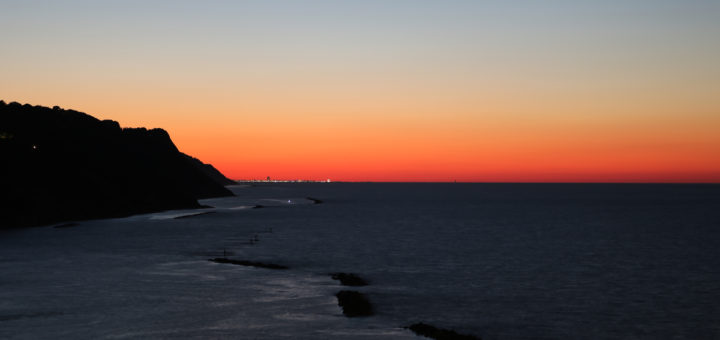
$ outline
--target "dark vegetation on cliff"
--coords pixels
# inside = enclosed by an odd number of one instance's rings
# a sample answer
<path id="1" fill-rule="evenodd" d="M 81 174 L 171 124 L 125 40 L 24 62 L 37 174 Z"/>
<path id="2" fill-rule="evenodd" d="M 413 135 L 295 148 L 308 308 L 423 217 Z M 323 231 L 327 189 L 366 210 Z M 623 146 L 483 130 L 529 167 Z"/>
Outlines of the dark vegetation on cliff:
<path id="1" fill-rule="evenodd" d="M 115 121 L 98 119 L 78 111 L 17 104 L 0 101 L 0 205 L 0 228 L 18 227 L 50 224 L 63 221 L 124 216 L 162 210 L 200 207 L 196 199 L 233 195 L 224 185 L 234 184 L 213 167 L 178 151 L 167 132 L 161 129 L 123 128 Z"/>

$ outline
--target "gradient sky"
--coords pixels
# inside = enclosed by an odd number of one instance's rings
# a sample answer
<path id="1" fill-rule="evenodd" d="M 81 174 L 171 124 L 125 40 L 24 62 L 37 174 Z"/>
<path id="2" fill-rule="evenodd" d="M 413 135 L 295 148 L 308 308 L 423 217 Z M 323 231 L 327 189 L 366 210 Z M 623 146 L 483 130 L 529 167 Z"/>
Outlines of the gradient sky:
<path id="1" fill-rule="evenodd" d="M 720 1 L 611 0 L 607 1 L 434 1 L 417 0 L 295 1 L 0 1 L 0 99 L 47 106 L 56 105 L 119 121 L 123 126 L 163 127 L 181 150 L 213 164 L 231 178 L 292 178 L 367 181 L 521 181 L 720 182 Z"/>

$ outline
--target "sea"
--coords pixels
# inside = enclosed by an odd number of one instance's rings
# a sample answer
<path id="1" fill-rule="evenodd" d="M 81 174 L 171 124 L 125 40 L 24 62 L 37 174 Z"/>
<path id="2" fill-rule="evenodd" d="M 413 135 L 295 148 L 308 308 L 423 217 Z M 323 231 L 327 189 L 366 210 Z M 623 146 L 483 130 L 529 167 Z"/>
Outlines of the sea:
<path id="1" fill-rule="evenodd" d="M 170 211 L 126 217 L 5 231 L 0 234 L 0 339 L 422 339 L 405 327 L 420 322 L 486 339 L 720 339 L 720 184 L 481 184 L 459 183 L 257 183 L 229 186 L 237 196 L 200 201 L 208 208 Z M 375 316 L 345 318 L 334 294 L 342 290 L 354 290 L 364 293 L 372 303 Z M 207 261 L 215 257 L 287 265 L 285 270 L 250 267 Z M 370 282 L 365 287 L 345 287 L 329 275 L 336 272 L 354 273 Z"/>

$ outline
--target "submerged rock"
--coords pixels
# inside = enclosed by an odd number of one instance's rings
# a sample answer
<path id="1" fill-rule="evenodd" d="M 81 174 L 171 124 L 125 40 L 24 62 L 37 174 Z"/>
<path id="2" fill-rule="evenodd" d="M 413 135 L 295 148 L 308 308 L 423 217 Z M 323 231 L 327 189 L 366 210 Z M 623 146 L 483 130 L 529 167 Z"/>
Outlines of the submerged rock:
<path id="1" fill-rule="evenodd" d="M 430 338 L 438 340 L 479 340 L 482 338 L 472 335 L 460 334 L 452 330 L 444 329 L 435 327 L 431 325 L 423 323 L 416 323 L 405 328 L 407 328 L 411 330 L 418 335 L 424 336 Z"/>
<path id="2" fill-rule="evenodd" d="M 331 277 L 335 280 L 339 280 L 342 285 L 349 286 L 365 286 L 369 284 L 368 282 L 355 274 L 351 273 L 344 273 L 340 272 L 338 273 L 330 273 Z"/>
<path id="3" fill-rule="evenodd" d="M 348 317 L 369 316 L 373 315 L 373 308 L 365 294 L 355 291 L 350 291 L 344 290 L 337 293 L 336 296 L 338 300 L 338 304 L 342 309 L 344 315 Z"/>

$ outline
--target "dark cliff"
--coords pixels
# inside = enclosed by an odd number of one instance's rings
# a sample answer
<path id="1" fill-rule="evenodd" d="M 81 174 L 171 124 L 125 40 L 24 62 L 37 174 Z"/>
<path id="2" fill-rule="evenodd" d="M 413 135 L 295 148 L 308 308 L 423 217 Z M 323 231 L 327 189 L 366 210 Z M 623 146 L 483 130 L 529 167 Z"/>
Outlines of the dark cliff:
<path id="1" fill-rule="evenodd" d="M 133 214 L 172 209 L 200 207 L 196 199 L 233 195 L 224 185 L 233 183 L 214 168 L 178 151 L 167 132 L 161 129 L 123 128 L 115 121 L 101 121 L 89 115 L 77 111 L 0 102 L 0 212 L 0 228 L 40 225 L 69 220 L 126 216 Z"/>

